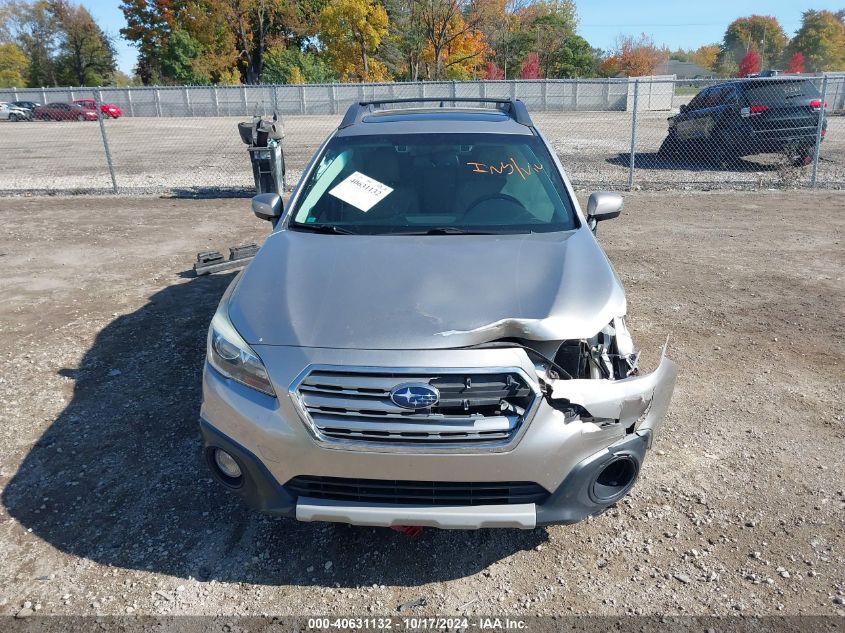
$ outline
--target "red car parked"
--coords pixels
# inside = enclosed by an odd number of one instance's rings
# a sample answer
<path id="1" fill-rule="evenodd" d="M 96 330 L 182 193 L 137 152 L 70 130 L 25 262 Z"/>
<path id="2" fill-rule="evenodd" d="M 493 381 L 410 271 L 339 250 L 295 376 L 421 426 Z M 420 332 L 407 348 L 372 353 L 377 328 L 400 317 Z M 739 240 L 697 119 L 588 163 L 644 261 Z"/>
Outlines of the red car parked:
<path id="1" fill-rule="evenodd" d="M 100 104 L 100 109 L 103 114 L 111 118 L 117 118 L 122 116 L 122 109 L 113 104 Z M 96 109 L 96 102 L 92 99 L 79 99 L 74 101 L 74 103 L 78 104 L 87 109 L 94 110 Z"/>
<path id="2" fill-rule="evenodd" d="M 63 120 L 94 121 L 98 120 L 98 116 L 96 111 L 92 109 L 88 109 L 76 103 L 70 103 L 56 102 L 36 107 L 33 113 L 33 119 L 38 120 L 54 120 L 58 121 Z"/>

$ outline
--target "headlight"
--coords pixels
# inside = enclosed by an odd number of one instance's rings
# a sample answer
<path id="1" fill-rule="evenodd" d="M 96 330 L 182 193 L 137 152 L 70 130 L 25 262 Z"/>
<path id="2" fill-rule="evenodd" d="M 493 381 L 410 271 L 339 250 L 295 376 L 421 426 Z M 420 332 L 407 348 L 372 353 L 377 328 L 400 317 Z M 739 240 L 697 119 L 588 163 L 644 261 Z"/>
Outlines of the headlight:
<path id="1" fill-rule="evenodd" d="M 234 380 L 271 396 L 276 395 L 270 381 L 266 370 L 260 358 L 241 337 L 232 325 L 226 314 L 225 300 L 213 318 L 209 330 L 207 348 L 207 358 L 209 363 L 222 374 Z"/>

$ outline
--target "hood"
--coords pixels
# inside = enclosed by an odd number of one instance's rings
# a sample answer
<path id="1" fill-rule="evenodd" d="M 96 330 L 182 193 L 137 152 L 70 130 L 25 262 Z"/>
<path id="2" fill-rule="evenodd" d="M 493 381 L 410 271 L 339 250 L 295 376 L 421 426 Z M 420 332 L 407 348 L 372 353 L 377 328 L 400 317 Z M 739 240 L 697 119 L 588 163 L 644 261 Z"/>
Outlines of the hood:
<path id="1" fill-rule="evenodd" d="M 284 230 L 271 234 L 243 274 L 230 299 L 229 316 L 234 326 L 249 344 L 362 349 L 423 349 L 463 347 L 507 337 L 547 340 L 590 337 L 625 310 L 625 297 L 617 276 L 589 230 L 581 229 L 573 232 L 519 235 L 367 236 L 328 235 Z"/>

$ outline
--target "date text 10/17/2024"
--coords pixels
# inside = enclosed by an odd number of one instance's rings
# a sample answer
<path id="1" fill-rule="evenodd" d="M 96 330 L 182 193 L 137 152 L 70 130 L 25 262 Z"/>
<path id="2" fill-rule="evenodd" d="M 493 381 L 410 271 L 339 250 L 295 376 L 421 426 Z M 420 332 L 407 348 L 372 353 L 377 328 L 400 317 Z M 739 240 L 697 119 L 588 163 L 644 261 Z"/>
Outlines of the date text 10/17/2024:
<path id="1" fill-rule="evenodd" d="M 526 620 L 494 617 L 477 617 L 473 618 L 457 617 L 389 617 L 345 617 L 331 618 L 325 617 L 309 618 L 307 624 L 308 630 L 373 630 L 377 631 L 394 630 L 423 631 L 451 631 L 472 629 L 486 631 L 519 631 L 528 629 Z"/>

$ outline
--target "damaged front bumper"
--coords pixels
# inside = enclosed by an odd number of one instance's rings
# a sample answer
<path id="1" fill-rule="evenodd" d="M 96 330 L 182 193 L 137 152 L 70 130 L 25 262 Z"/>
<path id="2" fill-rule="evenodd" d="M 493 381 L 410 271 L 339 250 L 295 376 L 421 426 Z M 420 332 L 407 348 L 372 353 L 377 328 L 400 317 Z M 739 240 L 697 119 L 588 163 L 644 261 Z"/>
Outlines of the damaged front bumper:
<path id="1" fill-rule="evenodd" d="M 270 398 L 232 381 L 206 366 L 201 428 L 207 458 L 219 447 L 238 460 L 245 477 L 236 487 L 218 477 L 257 510 L 307 521 L 331 521 L 374 526 L 418 525 L 458 529 L 490 527 L 530 528 L 557 523 L 572 523 L 602 512 L 630 491 L 670 401 L 677 372 L 676 365 L 663 354 L 655 372 L 618 379 L 548 379 L 523 350 L 516 348 L 476 350 L 419 350 L 412 353 L 414 367 L 518 367 L 529 376 L 537 376 L 537 387 L 543 394 L 521 437 L 505 450 L 405 450 L 385 451 L 349 450 L 318 444 L 290 397 Z M 537 484 L 545 493 L 534 503 L 499 502 L 482 505 L 424 505 L 403 501 L 390 503 L 311 497 L 297 493 L 296 480 L 304 476 L 328 481 L 445 484 L 503 482 Z M 304 368 L 312 364 L 376 367 L 408 366 L 409 351 L 341 350 L 266 346 L 257 350 L 268 368 L 277 393 L 284 394 Z"/>
<path id="2" fill-rule="evenodd" d="M 658 430 L 666 414 L 672 395 L 677 374 L 677 365 L 666 357 L 666 346 L 664 346 L 657 369 L 649 374 L 630 377 L 618 380 L 598 379 L 554 380 L 551 384 L 550 401 L 564 401 L 583 408 L 595 419 L 605 421 L 615 421 L 620 427 L 630 431 L 650 431 L 648 447 L 651 448 L 651 439 Z"/>

